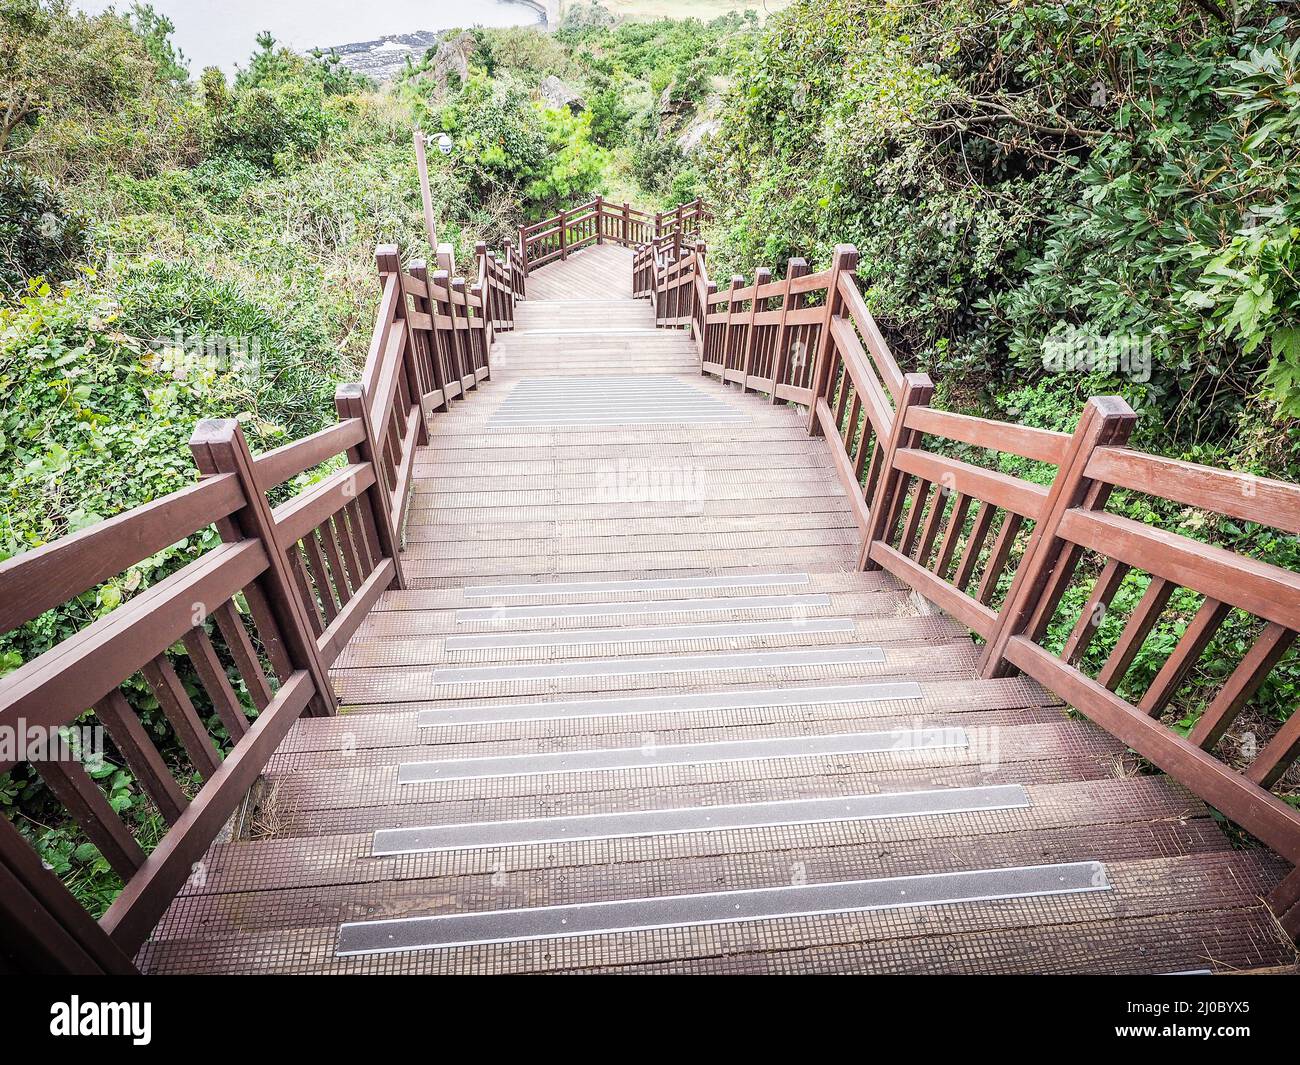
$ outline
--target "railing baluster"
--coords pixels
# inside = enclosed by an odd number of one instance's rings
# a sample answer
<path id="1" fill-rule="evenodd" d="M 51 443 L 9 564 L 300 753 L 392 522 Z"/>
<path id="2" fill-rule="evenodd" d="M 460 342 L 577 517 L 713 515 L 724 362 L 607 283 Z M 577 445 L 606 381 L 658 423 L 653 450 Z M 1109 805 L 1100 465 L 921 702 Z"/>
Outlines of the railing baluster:
<path id="1" fill-rule="evenodd" d="M 199 423 L 189 443 L 197 466 L 202 474 L 229 472 L 237 475 L 245 491 L 246 505 L 233 516 L 243 536 L 261 541 L 269 561 L 269 568 L 256 580 L 267 600 L 293 666 L 306 671 L 315 689 L 308 705 L 308 712 L 317 715 L 333 715 L 337 705 L 325 665 L 320 658 L 314 637 L 306 620 L 305 607 L 297 593 L 289 568 L 285 545 L 280 542 L 269 506 L 257 484 L 252 458 L 238 423 L 232 420 L 207 420 Z"/>
<path id="2" fill-rule="evenodd" d="M 1101 509 L 1109 495 L 1108 486 L 1096 485 L 1083 472 L 1097 447 L 1123 445 L 1131 434 L 1137 416 L 1120 397 L 1095 397 L 1088 402 L 1050 490 L 1000 614 L 996 631 L 986 644 L 980 659 L 980 673 L 986 677 L 1007 675 L 1015 670 L 1005 659 L 1005 647 L 1013 635 L 1026 634 L 1032 641 L 1040 638 L 1068 584 L 1080 552 L 1075 545 L 1066 545 L 1056 534 L 1064 512 L 1077 506 Z"/>
<path id="3" fill-rule="evenodd" d="M 851 245 L 837 245 L 833 255 L 826 296 L 826 301 L 812 377 L 808 421 L 808 434 L 814 436 L 822 435 L 817 415 L 817 401 L 825 396 L 829 380 L 830 358 L 833 342 L 831 336 L 831 319 L 841 313 L 843 302 L 838 290 L 838 280 L 842 273 L 851 273 L 857 268 L 858 250 Z"/>

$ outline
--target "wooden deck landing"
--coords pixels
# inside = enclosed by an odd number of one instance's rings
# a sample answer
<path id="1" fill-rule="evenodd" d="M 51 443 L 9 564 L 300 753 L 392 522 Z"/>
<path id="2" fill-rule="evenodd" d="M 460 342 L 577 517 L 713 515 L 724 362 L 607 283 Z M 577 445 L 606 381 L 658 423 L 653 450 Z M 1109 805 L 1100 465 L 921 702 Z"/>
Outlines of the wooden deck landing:
<path id="1" fill-rule="evenodd" d="M 336 718 L 300 720 L 268 766 L 254 838 L 215 844 L 138 959 L 151 972 L 512 972 L 586 970 L 701 972 L 1155 972 L 1263 967 L 1293 961 L 1294 952 L 1259 899 L 1285 870 L 1265 852 L 1234 850 L 1202 804 L 1165 778 L 1135 775 L 1119 743 L 1065 711 L 1028 679 L 975 680 L 970 637 L 885 574 L 857 572 L 858 534 L 823 441 L 806 436 L 804 415 L 703 379 L 685 334 L 655 330 L 646 302 L 592 300 L 589 282 L 626 274 L 627 251 L 603 246 L 531 274 L 515 332 L 500 337 L 491 382 L 436 421 L 437 435 L 419 456 L 405 540 L 410 590 L 387 593 L 337 663 L 333 674 L 347 709 Z M 492 943 L 480 931 L 469 945 L 336 957 L 341 923 L 701 895 L 725 906 L 737 891 L 1101 861 L 1109 889 L 908 905 L 909 882 L 886 885 L 899 901 L 867 909 L 810 908 L 741 922 L 687 923 L 657 919 L 641 930 Z M 763 821 L 729 829 L 620 834 L 608 819 L 595 838 L 534 839 L 374 857 L 375 831 L 829 798 L 857 801 L 936 792 L 919 815 Z M 989 805 L 990 789 L 1021 786 L 1023 801 Z M 620 914 L 626 927 L 654 906 L 643 902 Z M 679 748 L 770 740 L 764 748 Z M 854 737 L 892 735 L 884 748 Z"/>

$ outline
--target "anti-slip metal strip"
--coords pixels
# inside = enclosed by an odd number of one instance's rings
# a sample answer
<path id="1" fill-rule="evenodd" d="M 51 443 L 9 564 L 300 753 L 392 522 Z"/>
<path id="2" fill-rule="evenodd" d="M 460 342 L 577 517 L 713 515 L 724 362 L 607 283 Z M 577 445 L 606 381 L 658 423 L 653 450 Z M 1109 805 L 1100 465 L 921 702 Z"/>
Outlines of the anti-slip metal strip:
<path id="1" fill-rule="evenodd" d="M 829 594 L 817 593 L 804 595 L 739 596 L 668 600 L 644 600 L 598 603 L 556 604 L 459 609 L 454 616 L 457 623 L 548 618 L 596 617 L 616 615 L 770 609 L 793 609 L 830 606 Z"/>
<path id="2" fill-rule="evenodd" d="M 458 780 L 649 768 L 655 767 L 848 754 L 903 752 L 926 749 L 966 748 L 968 741 L 964 728 L 908 728 L 877 732 L 671 745 L 634 747 L 434 761 L 398 765 L 398 784 L 412 784 Z"/>
<path id="3" fill-rule="evenodd" d="M 856 631 L 856 622 L 851 618 L 811 618 L 807 619 L 777 619 L 755 622 L 729 622 L 690 624 L 637 628 L 622 627 L 600 629 L 522 632 L 450 636 L 445 639 L 444 647 L 446 651 L 498 648 L 567 646 L 572 645 L 716 639 L 794 635 Z"/>
<path id="4" fill-rule="evenodd" d="M 768 650 L 715 654 L 673 655 L 646 655 L 601 659 L 587 659 L 529 664 L 436 668 L 431 679 L 435 685 L 466 683 L 492 683 L 514 680 L 534 680 L 716 671 L 735 669 L 771 669 L 815 665 L 832 665 L 884 662 L 884 650 L 875 646 L 847 646 L 814 649 Z"/>
<path id="5" fill-rule="evenodd" d="M 662 414 L 612 414 L 604 416 L 563 416 L 559 415 L 533 418 L 510 418 L 492 419 L 486 426 L 491 429 L 540 426 L 575 427 L 594 425 L 651 424 L 739 424 L 747 422 L 747 417 L 727 414 L 687 414 L 675 412 Z"/>
<path id="6" fill-rule="evenodd" d="M 783 918 L 1105 891 L 1111 888 L 1102 862 L 1088 862 L 996 869 L 686 895 L 632 899 L 342 924 L 335 954 L 348 956 L 538 940 Z"/>
<path id="7" fill-rule="evenodd" d="M 708 832 L 827 822 L 906 818 L 1025 808 L 1031 806 L 1027 793 L 1019 784 L 699 807 L 383 830 L 374 832 L 372 854 L 376 856 L 593 840 Z"/>
<path id="8" fill-rule="evenodd" d="M 792 572 L 681 578 L 657 578 L 628 580 L 484 585 L 464 587 L 463 593 L 466 598 L 489 597 L 518 597 L 569 594 L 591 594 L 621 591 L 637 591 L 712 588 L 755 587 L 778 585 L 806 585 L 811 581 L 807 572 Z"/>
<path id="9" fill-rule="evenodd" d="M 417 728 L 494 723 L 696 712 L 767 707 L 840 704 L 894 700 L 918 700 L 923 697 L 919 684 L 910 681 L 769 689 L 751 689 L 584 700 L 503 704 L 472 704 L 420 711 L 417 716 Z"/>

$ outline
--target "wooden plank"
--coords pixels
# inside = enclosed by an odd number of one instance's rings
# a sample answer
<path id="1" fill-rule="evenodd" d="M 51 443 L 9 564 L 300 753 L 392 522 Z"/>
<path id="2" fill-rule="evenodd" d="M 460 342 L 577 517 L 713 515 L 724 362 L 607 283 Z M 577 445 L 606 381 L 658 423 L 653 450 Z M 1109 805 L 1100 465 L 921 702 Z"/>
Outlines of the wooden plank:
<path id="1" fill-rule="evenodd" d="M 955 588 L 961 591 L 965 591 L 988 535 L 996 509 L 991 503 L 983 502 L 980 506 L 972 529 L 963 549 L 962 555 L 952 582 Z"/>
<path id="2" fill-rule="evenodd" d="M 143 666 L 141 672 L 186 752 L 194 769 L 206 780 L 220 767 L 221 757 L 205 725 L 198 715 L 178 675 L 164 653 Z"/>
<path id="3" fill-rule="evenodd" d="M 125 880 L 129 879 L 145 861 L 145 856 L 128 829 L 82 764 L 75 759 L 64 743 L 59 742 L 51 758 L 33 764 L 42 780 L 117 874 Z"/>
<path id="4" fill-rule="evenodd" d="M 1300 535 L 1300 486 L 1248 474 L 1232 472 L 1116 447 L 1105 447 L 1095 451 L 1087 467 L 1087 476 L 1142 493 Z"/>
<path id="5" fill-rule="evenodd" d="M 1070 510 L 1061 520 L 1061 537 L 1111 558 L 1116 558 L 1177 585 L 1191 589 L 1293 630 L 1300 629 L 1300 575 L 1174 533 L 1114 514 Z"/>
<path id="6" fill-rule="evenodd" d="M 1036 461 L 1057 465 L 1063 461 L 1070 441 L 1070 434 L 1045 430 L 943 411 L 927 406 L 914 406 L 907 413 L 907 426 L 929 435 L 933 435 L 983 448 L 1017 455 Z"/>
<path id="7" fill-rule="evenodd" d="M 360 420 L 355 418 L 336 423 L 306 437 L 254 457 L 254 466 L 261 491 L 268 491 L 306 470 L 327 461 L 353 447 L 360 441 L 363 430 Z"/>
<path id="8" fill-rule="evenodd" d="M 15 724 L 20 717 L 30 726 L 61 728 L 178 640 L 193 626 L 194 603 L 222 603 L 266 569 L 268 559 L 260 544 L 251 540 L 216 548 L 0 680 L 0 724 Z"/>
<path id="9" fill-rule="evenodd" d="M 349 501 L 370 488 L 376 479 L 373 464 L 366 463 L 358 465 L 350 465 L 333 473 L 307 491 L 276 507 L 272 512 L 275 524 L 285 543 L 300 540 L 335 514 Z M 417 421 L 416 413 L 412 409 L 411 422 Z"/>
<path id="10" fill-rule="evenodd" d="M 1042 486 L 996 471 L 988 470 L 954 459 L 911 448 L 899 448 L 895 455 L 895 466 L 903 471 L 946 486 L 952 490 L 992 504 L 1004 510 L 1009 510 L 1031 520 L 1037 520 L 1046 504 L 1048 490 Z"/>
<path id="11" fill-rule="evenodd" d="M 885 340 L 858 289 L 851 271 L 838 275 L 838 290 L 853 321 L 871 355 L 872 363 L 877 369 L 890 393 L 897 397 L 901 392 L 903 376 Z"/>
<path id="12" fill-rule="evenodd" d="M 816 413 L 827 439 L 834 468 L 850 505 L 855 521 L 860 531 L 865 531 L 869 524 L 870 518 L 861 488 L 856 479 L 848 456 L 839 443 L 832 414 L 824 399 L 818 398 Z"/>
<path id="13" fill-rule="evenodd" d="M 236 741 L 248 730 L 248 722 L 241 704 L 230 683 L 225 669 L 203 627 L 195 627 L 185 634 L 182 638 L 190 659 L 218 715 L 230 734 L 232 741 Z"/>
<path id="14" fill-rule="evenodd" d="M 986 605 L 991 601 L 1008 560 L 1016 537 L 1024 520 L 1019 514 L 1008 512 L 1005 517 L 982 575 L 976 597 L 979 602 Z"/>
<path id="15" fill-rule="evenodd" d="M 139 719 L 120 691 L 115 688 L 95 705 L 95 714 L 113 740 L 135 778 L 169 824 L 175 823 L 184 811 L 188 801 Z"/>
<path id="16" fill-rule="evenodd" d="M 0 587 L 5 590 L 0 602 L 0 632 L 15 629 L 48 610 L 66 602 L 193 533 L 233 513 L 245 502 L 237 480 L 231 476 L 206 480 L 13 557 L 0 563 Z"/>
<path id="17" fill-rule="evenodd" d="M 833 316 L 830 322 L 831 335 L 860 395 L 864 400 L 872 427 L 878 437 L 887 439 L 892 431 L 893 411 L 882 387 L 874 364 L 870 363 L 860 340 L 843 317 Z"/>
<path id="18" fill-rule="evenodd" d="M 1168 602 L 1176 586 L 1156 576 L 1148 584 L 1140 600 L 1126 624 L 1119 639 L 1098 675 L 1098 682 L 1113 692 L 1121 683 Z"/>
<path id="19" fill-rule="evenodd" d="M 259 710 L 264 710 L 271 700 L 272 691 L 252 643 L 234 604 L 228 599 L 218 605 L 212 616 L 222 634 L 223 639 L 241 677 L 255 704 Z"/>
<path id="20" fill-rule="evenodd" d="M 1153 717 L 1159 716 L 1166 704 L 1172 699 L 1188 673 L 1196 664 L 1231 608 L 1226 604 L 1207 598 L 1188 625 L 1173 652 L 1163 665 L 1147 691 L 1139 702 L 1139 709 Z"/>
<path id="21" fill-rule="evenodd" d="M 1077 666 L 1100 627 L 1108 609 L 1130 569 L 1126 564 L 1110 559 L 1103 568 L 1063 649 L 1062 657 L 1069 665 Z"/>
<path id="22" fill-rule="evenodd" d="M 1269 623 L 1193 728 L 1188 740 L 1207 750 L 1212 750 L 1230 725 L 1295 640 L 1297 633 L 1275 623 Z"/>
<path id="23" fill-rule="evenodd" d="M 1300 708 L 1296 708 L 1259 753 L 1246 771 L 1247 777 L 1262 787 L 1271 788 L 1300 756 Z"/>

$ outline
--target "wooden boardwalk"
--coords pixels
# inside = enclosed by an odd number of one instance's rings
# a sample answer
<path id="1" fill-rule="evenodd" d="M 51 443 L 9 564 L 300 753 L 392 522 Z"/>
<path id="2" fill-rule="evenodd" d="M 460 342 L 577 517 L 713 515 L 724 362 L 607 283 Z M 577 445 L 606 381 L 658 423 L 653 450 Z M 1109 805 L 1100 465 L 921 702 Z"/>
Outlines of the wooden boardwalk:
<path id="1" fill-rule="evenodd" d="M 648 302 L 592 297 L 630 274 L 631 251 L 602 245 L 531 273 L 514 331 L 497 338 L 491 381 L 443 416 L 416 461 L 404 551 L 408 590 L 385 592 L 332 669 L 343 712 L 298 720 L 266 768 L 257 812 L 243 819 L 242 838 L 215 844 L 141 951 L 145 972 L 1160 972 L 1271 967 L 1294 961 L 1294 950 L 1261 900 L 1288 868 L 1265 850 L 1235 850 L 1203 804 L 1167 778 L 1137 774 L 1121 743 L 1066 711 L 1029 678 L 977 679 L 970 636 L 887 573 L 857 571 L 860 536 L 824 440 L 808 437 L 805 413 L 700 377 L 697 350 L 681 331 L 656 331 Z"/>

